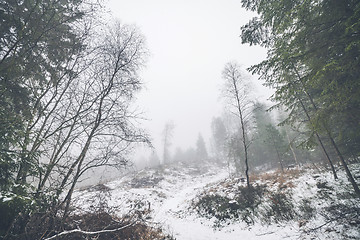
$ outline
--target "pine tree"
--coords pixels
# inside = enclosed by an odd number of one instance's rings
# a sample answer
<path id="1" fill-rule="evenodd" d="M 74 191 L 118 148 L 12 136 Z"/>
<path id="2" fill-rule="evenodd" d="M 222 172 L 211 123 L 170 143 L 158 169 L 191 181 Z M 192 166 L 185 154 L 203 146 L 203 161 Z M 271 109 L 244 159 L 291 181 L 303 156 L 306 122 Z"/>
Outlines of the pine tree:
<path id="1" fill-rule="evenodd" d="M 197 161 L 203 162 L 208 160 L 208 155 L 206 147 L 205 142 L 201 134 L 199 132 L 198 138 L 196 144 L 196 155 Z"/>
<path id="2" fill-rule="evenodd" d="M 355 191 L 360 195 L 360 191 L 349 170 L 345 160 L 346 146 L 351 146 L 352 150 L 358 149 L 358 136 L 360 124 L 359 103 L 360 89 L 359 78 L 360 65 L 359 52 L 360 46 L 359 25 L 360 2 L 351 0 L 339 1 L 334 0 L 326 1 L 310 0 L 306 1 L 292 0 L 278 2 L 261 0 L 260 1 L 242 0 L 243 6 L 250 10 L 257 11 L 260 16 L 252 19 L 249 23 L 242 27 L 242 39 L 244 43 L 256 44 L 268 47 L 268 59 L 250 69 L 255 73 L 259 73 L 267 85 L 275 88 L 276 92 L 273 98 L 290 112 L 288 121 L 293 123 L 300 115 L 305 116 L 310 133 L 309 144 L 314 135 L 327 157 L 336 178 L 336 174 L 323 140 L 327 139 L 339 158 Z"/>

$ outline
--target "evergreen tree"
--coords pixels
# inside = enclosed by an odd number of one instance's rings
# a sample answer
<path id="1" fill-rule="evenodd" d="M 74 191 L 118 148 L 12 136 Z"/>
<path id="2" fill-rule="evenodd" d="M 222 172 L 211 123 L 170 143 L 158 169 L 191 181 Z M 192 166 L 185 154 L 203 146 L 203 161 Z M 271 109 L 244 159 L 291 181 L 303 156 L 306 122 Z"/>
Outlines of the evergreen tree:
<path id="1" fill-rule="evenodd" d="M 196 144 L 196 155 L 197 161 L 207 161 L 208 159 L 208 154 L 206 148 L 205 142 L 201 134 L 199 132 L 198 138 Z"/>
<path id="2" fill-rule="evenodd" d="M 171 159 L 170 152 L 170 147 L 172 144 L 173 133 L 174 131 L 175 126 L 173 122 L 171 121 L 170 121 L 166 123 L 162 135 L 163 133 L 163 164 L 167 164 L 170 163 Z"/>
<path id="3" fill-rule="evenodd" d="M 283 137 L 280 133 L 278 129 L 273 126 L 272 124 L 268 124 L 267 126 L 266 124 L 266 135 L 265 144 L 271 147 L 272 151 L 275 153 L 275 157 L 271 157 L 271 158 L 274 162 L 278 163 L 283 173 L 284 171 L 285 158 L 286 146 L 285 141 Z"/>
<path id="4" fill-rule="evenodd" d="M 270 114 L 266 111 L 267 109 L 266 105 L 262 103 L 258 102 L 254 104 L 253 112 L 254 120 L 254 124 L 253 141 L 251 149 L 252 160 L 252 164 L 255 168 L 257 166 L 272 165 L 269 157 L 271 154 L 271 150 L 268 145 L 265 144 L 265 139 L 267 134 L 266 129 L 267 125 L 273 123 Z"/>
<path id="5" fill-rule="evenodd" d="M 156 167 L 160 166 L 160 159 L 157 154 L 155 150 L 151 153 L 151 154 L 149 158 L 149 166 L 152 167 Z"/>
<path id="6" fill-rule="evenodd" d="M 360 124 L 359 103 L 360 90 L 359 77 L 360 61 L 359 57 L 360 45 L 359 25 L 360 2 L 352 0 L 339 1 L 335 0 L 326 1 L 316 0 L 301 1 L 297 0 L 277 1 L 259 0 L 261 1 L 243 0 L 243 6 L 251 10 L 257 11 L 260 16 L 252 19 L 249 23 L 242 27 L 242 39 L 243 43 L 257 44 L 268 47 L 268 59 L 250 69 L 255 73 L 259 73 L 268 85 L 276 89 L 273 99 L 286 107 L 289 114 L 288 122 L 293 123 L 300 115 L 305 116 L 310 133 L 308 140 L 310 144 L 315 136 L 322 148 L 332 168 L 335 179 L 337 175 L 323 140 L 327 139 L 341 161 L 356 192 L 360 195 L 360 191 L 349 170 L 343 154 L 346 150 L 345 146 L 350 146 L 353 151 L 358 150 L 358 136 Z"/>
<path id="7" fill-rule="evenodd" d="M 56 84 L 59 79 L 64 72 L 71 72 L 67 64 L 70 59 L 82 49 L 82 43 L 79 37 L 75 34 L 74 23 L 83 19 L 85 9 L 80 7 L 82 1 L 74 1 L 67 0 L 63 1 L 0 1 L 0 124 L 0 181 L 2 189 L 7 188 L 14 179 L 14 172 L 23 168 L 20 178 L 24 184 L 26 169 L 33 167 L 33 156 L 28 156 L 26 150 L 29 140 L 26 133 L 33 123 L 32 118 L 41 111 L 42 106 L 38 100 L 42 97 L 42 90 L 51 84 Z"/>
<path id="8" fill-rule="evenodd" d="M 217 117 L 212 119 L 211 125 L 212 135 L 212 140 L 216 161 L 220 161 L 218 162 L 224 161 L 225 157 L 225 151 L 226 143 L 228 135 L 227 130 L 223 121 L 221 117 Z"/>

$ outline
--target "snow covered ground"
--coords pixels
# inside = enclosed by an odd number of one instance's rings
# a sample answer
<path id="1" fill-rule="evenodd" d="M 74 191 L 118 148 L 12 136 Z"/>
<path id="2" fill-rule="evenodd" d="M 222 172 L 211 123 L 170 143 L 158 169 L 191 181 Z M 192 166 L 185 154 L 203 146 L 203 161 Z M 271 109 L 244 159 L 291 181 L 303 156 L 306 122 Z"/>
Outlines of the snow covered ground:
<path id="1" fill-rule="evenodd" d="M 215 226 L 216 219 L 200 216 L 193 208 L 194 199 L 207 192 L 215 191 L 228 197 L 232 198 L 231 187 L 243 184 L 240 178 L 230 178 L 227 169 L 215 167 L 191 168 L 184 168 L 180 166 L 172 166 L 168 168 L 153 170 L 145 170 L 125 176 L 117 180 L 108 183 L 77 191 L 74 195 L 75 205 L 82 210 L 88 211 L 100 206 L 105 206 L 111 209 L 118 215 L 122 215 L 139 210 L 149 213 L 148 221 L 162 226 L 165 232 L 179 240 L 202 240 L 217 239 L 222 240 L 255 239 L 259 240 L 284 239 L 360 239 L 360 219 L 354 219 L 340 226 L 338 221 L 330 221 L 323 213 L 326 208 L 340 203 L 360 208 L 359 199 L 349 197 L 348 193 L 351 189 L 343 172 L 339 172 L 339 180 L 334 182 L 330 173 L 321 174 L 315 169 L 311 169 L 297 176 L 289 177 L 280 181 L 271 176 L 276 173 L 267 173 L 268 179 L 262 178 L 254 179 L 254 184 L 261 184 L 266 183 L 271 188 L 278 189 L 284 185 L 291 186 L 290 190 L 295 202 L 299 202 L 305 199 L 311 201 L 311 205 L 316 211 L 316 215 L 312 218 L 303 222 L 299 219 L 282 222 L 264 224 L 264 222 L 256 220 L 253 225 L 232 219 L 222 222 L 221 226 Z M 360 177 L 359 165 L 352 168 Z"/>

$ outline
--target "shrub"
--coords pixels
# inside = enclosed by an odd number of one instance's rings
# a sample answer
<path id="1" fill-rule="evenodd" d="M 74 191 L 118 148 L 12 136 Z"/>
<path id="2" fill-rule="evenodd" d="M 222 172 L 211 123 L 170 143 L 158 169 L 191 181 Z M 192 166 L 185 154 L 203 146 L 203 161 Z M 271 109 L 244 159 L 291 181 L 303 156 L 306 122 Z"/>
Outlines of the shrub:
<path id="1" fill-rule="evenodd" d="M 299 217 L 301 217 L 303 219 L 308 220 L 314 217 L 316 209 L 312 206 L 311 205 L 311 201 L 307 199 L 302 199 L 300 203 L 299 202 L 298 211 L 299 209 L 298 213 Z"/>
<path id="2" fill-rule="evenodd" d="M 274 193 L 270 193 L 268 198 L 269 198 L 267 207 L 266 208 L 264 216 L 268 223 L 269 222 L 277 222 L 286 221 L 294 219 L 295 215 L 294 206 L 291 200 L 292 200 L 291 196 L 285 192 L 281 192 L 279 191 Z"/>
<path id="3" fill-rule="evenodd" d="M 239 219 L 249 224 L 253 223 L 256 213 L 255 209 L 258 207 L 261 202 L 261 199 L 265 191 L 265 186 L 248 187 L 239 187 L 237 194 L 233 200 L 225 196 L 222 196 L 218 194 L 210 195 L 206 194 L 200 197 L 198 201 L 195 204 L 196 209 L 200 215 L 210 218 L 214 217 L 220 221 L 224 221 L 228 219 L 232 219 L 235 220 Z"/>
<path id="4" fill-rule="evenodd" d="M 30 211 L 32 202 L 31 199 L 18 195 L 11 194 L 11 195 L 4 197 L 3 196 L 0 200 L 0 238 L 5 236 L 10 229 L 13 228 L 19 229 L 24 227 L 25 223 L 25 219 L 27 214 L 26 212 Z M 13 223 L 16 221 L 16 224 Z"/>

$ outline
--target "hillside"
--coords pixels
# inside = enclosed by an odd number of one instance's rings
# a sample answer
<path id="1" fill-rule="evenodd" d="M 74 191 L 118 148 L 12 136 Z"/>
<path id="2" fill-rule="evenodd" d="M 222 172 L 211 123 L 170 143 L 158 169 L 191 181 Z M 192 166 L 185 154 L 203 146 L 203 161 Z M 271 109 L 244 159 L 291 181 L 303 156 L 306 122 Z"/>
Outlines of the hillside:
<path id="1" fill-rule="evenodd" d="M 355 197 L 343 171 L 338 171 L 339 179 L 335 182 L 330 172 L 323 169 L 307 166 L 286 170 L 283 174 L 277 170 L 251 176 L 252 190 L 248 191 L 243 178 L 231 176 L 228 169 L 212 166 L 208 166 L 199 168 L 180 165 L 173 165 L 165 168 L 144 170 L 127 175 L 117 180 L 77 191 L 74 195 L 74 206 L 77 211 L 96 211 L 100 209 L 120 217 L 129 216 L 135 221 L 141 221 L 156 228 L 160 228 L 171 238 L 182 240 L 197 239 L 224 239 L 228 240 L 241 238 L 256 239 L 360 239 L 360 199 Z M 351 164 L 352 171 L 358 180 L 360 176 L 359 164 Z"/>

